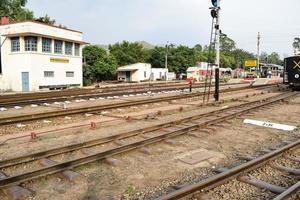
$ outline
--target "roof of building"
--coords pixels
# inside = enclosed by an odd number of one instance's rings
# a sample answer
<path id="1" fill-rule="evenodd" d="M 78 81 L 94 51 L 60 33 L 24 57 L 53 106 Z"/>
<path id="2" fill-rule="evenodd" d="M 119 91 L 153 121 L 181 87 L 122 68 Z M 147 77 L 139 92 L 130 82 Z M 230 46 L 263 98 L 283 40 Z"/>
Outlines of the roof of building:
<path id="1" fill-rule="evenodd" d="M 141 68 L 141 65 L 145 66 L 149 66 L 149 64 L 151 68 L 151 64 L 143 63 L 135 63 L 137 64 L 126 65 L 128 66 L 123 66 L 118 68 L 117 71 L 135 71 Z"/>
<path id="2" fill-rule="evenodd" d="M 22 33 L 7 34 L 3 34 L 2 36 L 9 37 L 14 37 L 31 36 L 44 37 L 51 38 L 57 40 L 61 40 L 71 42 L 82 44 L 90 44 L 88 43 L 83 41 L 67 39 L 65 38 L 57 37 L 50 35 L 46 34 L 42 34 L 31 32 L 24 32 Z"/>
<path id="3" fill-rule="evenodd" d="M 81 33 L 83 32 L 67 28 L 54 25 L 48 24 L 41 22 L 33 20 L 25 20 L 23 21 L 15 21 L 8 23 L 10 24 L 1 25 L 0 23 L 0 26 L 5 26 L 14 24 L 25 23 L 29 22 L 43 25 L 48 26 L 55 28 L 61 29 L 74 32 Z"/>

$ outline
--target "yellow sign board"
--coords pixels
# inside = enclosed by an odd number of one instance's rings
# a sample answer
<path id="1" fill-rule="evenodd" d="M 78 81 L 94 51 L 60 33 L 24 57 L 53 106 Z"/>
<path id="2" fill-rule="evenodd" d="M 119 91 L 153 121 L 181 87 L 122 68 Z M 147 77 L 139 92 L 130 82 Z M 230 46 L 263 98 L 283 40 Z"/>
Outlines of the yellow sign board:
<path id="1" fill-rule="evenodd" d="M 257 65 L 257 60 L 246 60 L 245 63 L 245 67 L 256 67 Z"/>
<path id="2" fill-rule="evenodd" d="M 55 58 L 50 58 L 50 62 L 59 63 L 69 63 L 69 59 Z"/>

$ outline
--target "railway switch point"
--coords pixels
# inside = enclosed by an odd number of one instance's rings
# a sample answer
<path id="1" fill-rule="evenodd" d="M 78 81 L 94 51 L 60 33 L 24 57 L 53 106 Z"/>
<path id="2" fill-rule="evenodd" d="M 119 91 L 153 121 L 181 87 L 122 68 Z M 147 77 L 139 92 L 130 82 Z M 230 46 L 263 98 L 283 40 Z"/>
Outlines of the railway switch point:
<path id="1" fill-rule="evenodd" d="M 286 189 L 286 188 L 271 184 L 267 182 L 257 179 L 252 178 L 248 176 L 242 176 L 238 177 L 238 180 L 244 183 L 252 185 L 258 188 L 265 189 L 270 191 L 276 194 L 280 194 L 284 192 Z"/>
<path id="2" fill-rule="evenodd" d="M 91 129 L 96 129 L 96 123 L 95 122 L 91 122 L 90 125 Z"/>
<path id="3" fill-rule="evenodd" d="M 108 164 L 115 167 L 120 166 L 121 162 L 119 160 L 112 158 L 106 158 L 105 160 L 107 164 Z"/>

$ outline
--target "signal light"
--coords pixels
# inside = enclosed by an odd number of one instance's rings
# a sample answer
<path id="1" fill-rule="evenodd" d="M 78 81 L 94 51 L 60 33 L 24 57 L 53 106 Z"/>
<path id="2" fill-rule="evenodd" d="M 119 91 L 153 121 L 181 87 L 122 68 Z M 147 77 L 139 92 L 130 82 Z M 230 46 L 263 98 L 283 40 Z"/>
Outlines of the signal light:
<path id="1" fill-rule="evenodd" d="M 217 18 L 217 11 L 215 10 L 211 10 L 211 14 L 212 18 Z"/>
<path id="2" fill-rule="evenodd" d="M 220 0 L 211 0 L 212 4 L 215 8 L 219 7 L 219 4 Z"/>

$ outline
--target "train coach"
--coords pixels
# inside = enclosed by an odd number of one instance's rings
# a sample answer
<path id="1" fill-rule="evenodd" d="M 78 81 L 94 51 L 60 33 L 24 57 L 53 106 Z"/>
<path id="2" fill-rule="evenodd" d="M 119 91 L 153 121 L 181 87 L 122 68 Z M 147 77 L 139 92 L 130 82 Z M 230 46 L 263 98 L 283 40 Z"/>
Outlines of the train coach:
<path id="1" fill-rule="evenodd" d="M 291 88 L 296 89 L 300 89 L 300 55 L 296 56 L 294 56 L 285 58 L 284 61 L 284 83 L 289 85 Z"/>

